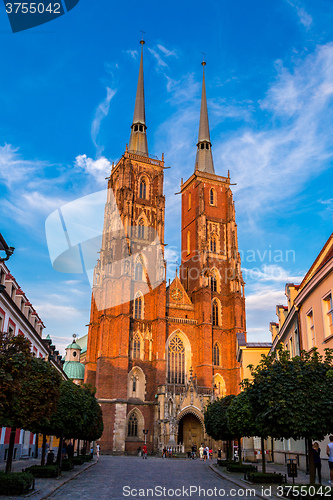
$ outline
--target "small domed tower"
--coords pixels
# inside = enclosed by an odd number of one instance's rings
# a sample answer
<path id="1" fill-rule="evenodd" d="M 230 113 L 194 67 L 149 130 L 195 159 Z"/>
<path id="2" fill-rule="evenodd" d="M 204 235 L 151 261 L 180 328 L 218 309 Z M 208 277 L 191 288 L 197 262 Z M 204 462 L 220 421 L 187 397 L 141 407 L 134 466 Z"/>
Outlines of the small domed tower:
<path id="1" fill-rule="evenodd" d="M 73 380 L 74 383 L 78 384 L 82 384 L 84 379 L 85 367 L 80 361 L 81 348 L 76 342 L 76 336 L 77 335 L 73 334 L 73 342 L 67 346 L 66 350 L 65 361 L 64 366 L 63 364 L 63 369 L 69 379 Z"/>

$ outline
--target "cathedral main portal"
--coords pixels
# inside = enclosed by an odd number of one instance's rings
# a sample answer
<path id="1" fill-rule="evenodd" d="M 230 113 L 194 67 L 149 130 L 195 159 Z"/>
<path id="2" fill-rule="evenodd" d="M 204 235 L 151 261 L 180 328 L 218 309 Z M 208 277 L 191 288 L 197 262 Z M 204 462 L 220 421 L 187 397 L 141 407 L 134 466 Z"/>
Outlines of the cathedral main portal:
<path id="1" fill-rule="evenodd" d="M 198 450 L 201 444 L 204 443 L 204 433 L 202 425 L 199 419 L 192 413 L 188 413 L 182 417 L 179 423 L 178 434 L 178 443 L 184 443 L 185 452 L 190 451 L 192 445 L 196 445 Z"/>

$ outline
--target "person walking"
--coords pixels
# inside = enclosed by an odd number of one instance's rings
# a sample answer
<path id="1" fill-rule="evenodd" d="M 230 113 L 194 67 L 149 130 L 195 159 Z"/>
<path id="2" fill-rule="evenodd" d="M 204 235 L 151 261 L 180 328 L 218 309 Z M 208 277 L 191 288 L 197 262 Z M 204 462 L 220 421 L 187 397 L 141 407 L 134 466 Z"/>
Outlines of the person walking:
<path id="1" fill-rule="evenodd" d="M 98 460 L 99 458 L 100 450 L 100 446 L 98 443 L 96 446 L 96 454 Z"/>
<path id="2" fill-rule="evenodd" d="M 143 459 L 147 459 L 147 446 L 145 445 L 143 445 Z"/>
<path id="3" fill-rule="evenodd" d="M 202 443 L 199 449 L 199 452 L 200 460 L 203 460 L 203 455 L 204 449 Z"/>
<path id="4" fill-rule="evenodd" d="M 313 443 L 313 454 L 314 460 L 315 470 L 318 471 L 318 479 L 320 485 L 322 480 L 321 477 L 321 459 L 320 454 L 321 450 L 320 450 L 318 442 L 314 442 L 316 443 Z"/>
<path id="5" fill-rule="evenodd" d="M 207 445 L 205 449 L 206 451 L 206 459 L 210 460 L 209 459 L 209 448 Z"/>
<path id="6" fill-rule="evenodd" d="M 329 441 L 330 441 L 327 446 L 326 452 L 328 457 L 328 461 L 330 472 L 330 478 L 329 483 L 332 484 L 333 484 L 333 435 L 330 435 L 329 437 Z"/>

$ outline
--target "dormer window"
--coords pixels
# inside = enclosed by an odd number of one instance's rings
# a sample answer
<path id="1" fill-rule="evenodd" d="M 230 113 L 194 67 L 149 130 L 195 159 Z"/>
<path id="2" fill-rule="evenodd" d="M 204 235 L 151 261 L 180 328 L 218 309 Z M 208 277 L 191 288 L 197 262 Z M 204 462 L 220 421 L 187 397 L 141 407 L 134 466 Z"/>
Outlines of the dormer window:
<path id="1" fill-rule="evenodd" d="M 143 125 L 140 125 L 139 128 L 140 132 L 143 132 Z"/>
<path id="2" fill-rule="evenodd" d="M 134 125 L 134 130 L 135 132 L 138 131 L 138 125 Z"/>
<path id="3" fill-rule="evenodd" d="M 77 356 L 77 352 L 75 350 L 73 353 L 73 357 L 76 357 Z"/>
<path id="4" fill-rule="evenodd" d="M 201 149 L 204 149 L 205 146 L 204 143 L 201 143 L 201 147 L 200 145 Z"/>

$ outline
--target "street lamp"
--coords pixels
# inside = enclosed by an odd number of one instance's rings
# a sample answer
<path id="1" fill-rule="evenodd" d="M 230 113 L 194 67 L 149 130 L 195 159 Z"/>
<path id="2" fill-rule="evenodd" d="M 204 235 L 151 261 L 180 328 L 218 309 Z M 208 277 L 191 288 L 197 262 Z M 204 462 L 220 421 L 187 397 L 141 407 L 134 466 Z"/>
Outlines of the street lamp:
<path id="1" fill-rule="evenodd" d="M 4 251 L 6 253 L 6 257 L 2 258 L 0 256 L 0 263 L 8 260 L 13 253 L 15 248 L 13 247 L 9 247 L 6 242 L 1 233 L 0 234 L 0 251 Z"/>
<path id="2" fill-rule="evenodd" d="M 149 431 L 150 430 L 145 430 L 144 428 L 143 432 L 145 437 L 145 444 L 146 446 L 147 435 Z"/>

